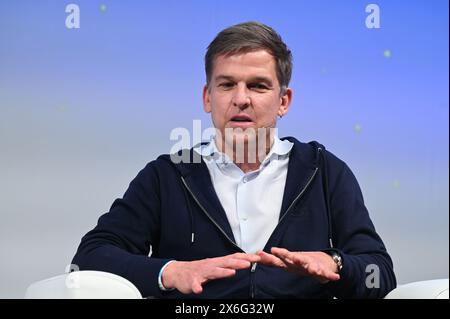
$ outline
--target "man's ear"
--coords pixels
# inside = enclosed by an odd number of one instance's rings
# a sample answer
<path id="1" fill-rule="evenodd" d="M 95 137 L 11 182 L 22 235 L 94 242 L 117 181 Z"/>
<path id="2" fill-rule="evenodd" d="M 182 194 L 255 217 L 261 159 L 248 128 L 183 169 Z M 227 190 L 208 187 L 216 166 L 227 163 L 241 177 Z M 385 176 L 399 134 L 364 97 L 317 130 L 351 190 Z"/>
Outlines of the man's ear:
<path id="1" fill-rule="evenodd" d="M 280 97 L 280 105 L 278 111 L 278 116 L 284 116 L 288 111 L 292 101 L 292 96 L 293 92 L 291 88 L 287 88 L 284 95 Z"/>
<path id="2" fill-rule="evenodd" d="M 211 109 L 210 98 L 208 85 L 205 85 L 203 89 L 203 106 L 206 113 L 210 113 L 211 111 Z"/>

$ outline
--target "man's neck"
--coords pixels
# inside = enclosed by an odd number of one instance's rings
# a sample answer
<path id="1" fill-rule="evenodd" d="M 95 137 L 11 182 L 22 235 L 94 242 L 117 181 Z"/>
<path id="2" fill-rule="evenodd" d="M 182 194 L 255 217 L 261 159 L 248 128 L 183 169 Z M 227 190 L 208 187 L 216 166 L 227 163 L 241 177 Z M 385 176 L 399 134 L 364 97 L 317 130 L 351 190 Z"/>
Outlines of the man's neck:
<path id="1" fill-rule="evenodd" d="M 258 147 L 258 142 L 256 142 L 256 147 L 249 147 L 250 143 L 244 143 L 243 147 L 240 152 L 236 150 L 236 145 L 228 145 L 228 147 L 223 147 L 226 145 L 224 141 L 215 141 L 217 147 L 221 152 L 225 154 L 245 173 L 258 170 L 262 162 L 267 155 L 270 151 L 274 143 L 274 136 L 267 136 L 265 145 L 262 147 Z"/>
<path id="2" fill-rule="evenodd" d="M 245 173 L 246 173 L 258 170 L 260 167 L 261 163 L 259 161 L 256 163 L 234 163 Z"/>

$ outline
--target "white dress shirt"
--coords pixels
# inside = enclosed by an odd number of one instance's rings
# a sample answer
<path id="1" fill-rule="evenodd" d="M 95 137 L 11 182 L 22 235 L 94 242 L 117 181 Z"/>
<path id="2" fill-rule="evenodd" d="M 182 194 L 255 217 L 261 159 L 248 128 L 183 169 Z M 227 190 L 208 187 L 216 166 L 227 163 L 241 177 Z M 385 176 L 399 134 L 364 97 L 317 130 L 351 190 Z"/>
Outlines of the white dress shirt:
<path id="1" fill-rule="evenodd" d="M 278 223 L 286 180 L 289 160 L 289 154 L 294 144 L 286 140 L 282 141 L 275 135 L 274 140 L 270 151 L 262 162 L 258 170 L 245 173 L 225 154 L 218 150 L 213 137 L 207 145 L 200 145 L 193 149 L 202 156 L 208 168 L 215 191 L 225 211 L 237 245 L 249 254 L 263 249 L 268 240 Z"/>

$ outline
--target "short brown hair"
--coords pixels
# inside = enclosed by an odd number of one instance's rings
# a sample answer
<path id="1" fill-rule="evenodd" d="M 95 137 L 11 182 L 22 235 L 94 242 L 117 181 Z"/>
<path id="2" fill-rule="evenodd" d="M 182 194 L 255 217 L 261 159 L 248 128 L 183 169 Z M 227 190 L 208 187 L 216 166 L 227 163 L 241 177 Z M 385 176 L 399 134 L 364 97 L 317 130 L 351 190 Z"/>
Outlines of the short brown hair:
<path id="1" fill-rule="evenodd" d="M 281 89 L 280 95 L 283 95 L 290 81 L 292 70 L 292 55 L 286 44 L 282 40 L 281 36 L 269 26 L 256 22 L 245 22 L 227 28 L 221 31 L 209 45 L 205 57 L 205 68 L 207 84 L 209 86 L 210 84 L 215 58 L 220 55 L 230 55 L 238 53 L 245 53 L 262 49 L 267 51 L 274 57 L 276 64 L 276 70 L 277 76 Z"/>

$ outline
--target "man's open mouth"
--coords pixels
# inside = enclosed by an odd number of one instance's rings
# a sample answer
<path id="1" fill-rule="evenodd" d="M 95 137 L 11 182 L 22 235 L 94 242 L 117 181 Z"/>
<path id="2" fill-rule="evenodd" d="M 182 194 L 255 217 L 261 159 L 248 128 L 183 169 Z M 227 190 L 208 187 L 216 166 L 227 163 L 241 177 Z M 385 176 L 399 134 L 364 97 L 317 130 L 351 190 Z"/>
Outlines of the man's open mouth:
<path id="1" fill-rule="evenodd" d="M 231 121 L 236 122 L 252 122 L 252 120 L 249 116 L 245 115 L 236 115 L 231 118 Z"/>

